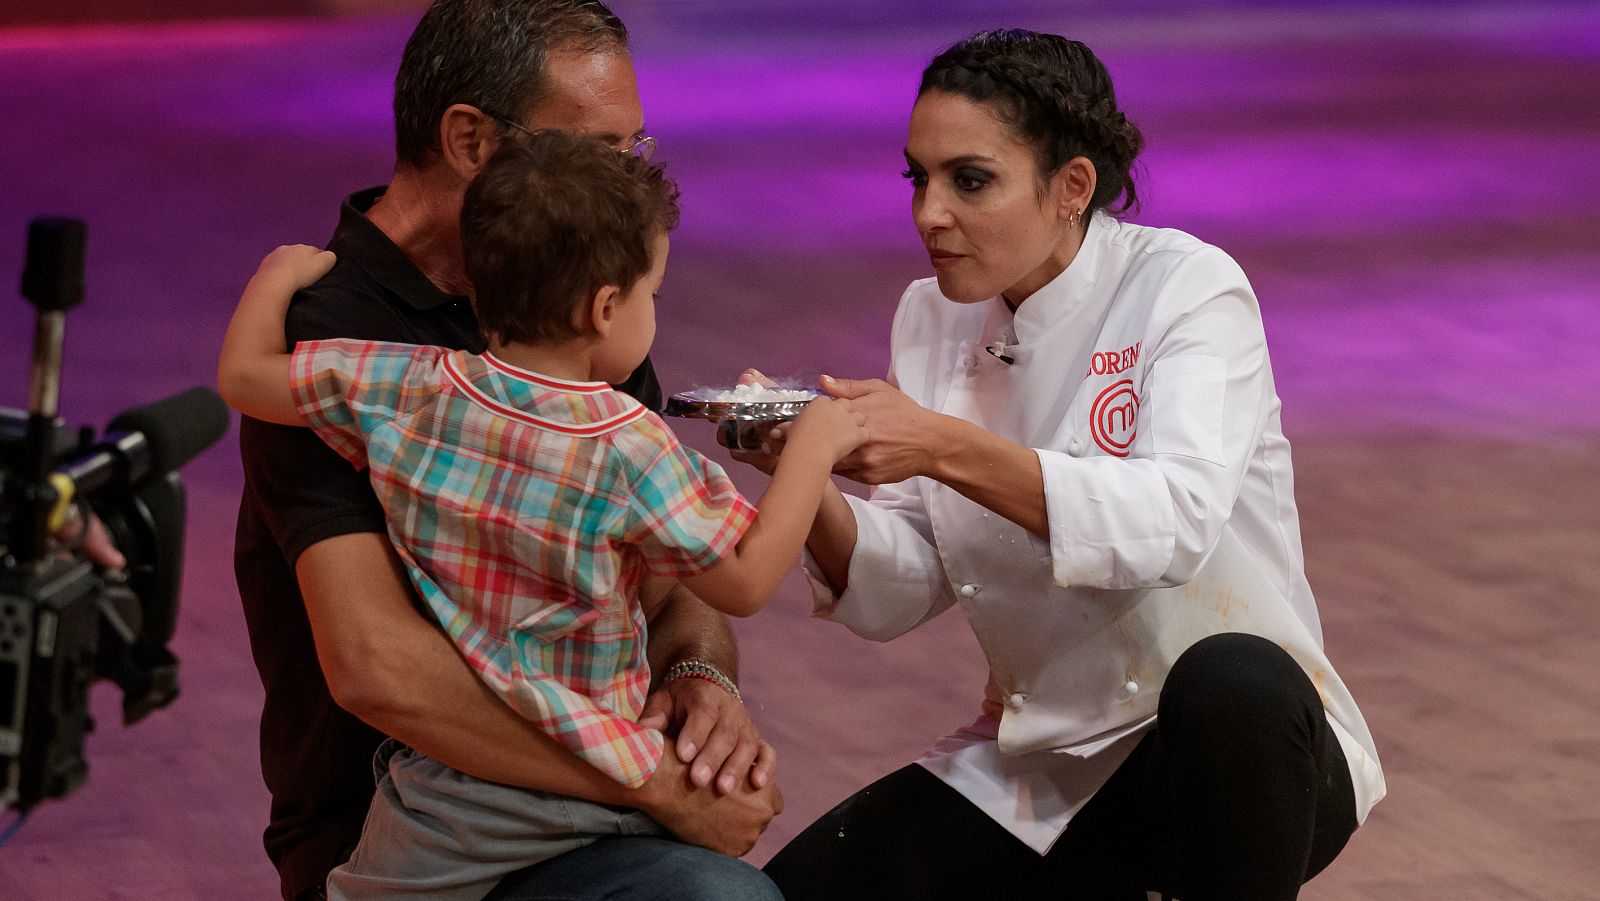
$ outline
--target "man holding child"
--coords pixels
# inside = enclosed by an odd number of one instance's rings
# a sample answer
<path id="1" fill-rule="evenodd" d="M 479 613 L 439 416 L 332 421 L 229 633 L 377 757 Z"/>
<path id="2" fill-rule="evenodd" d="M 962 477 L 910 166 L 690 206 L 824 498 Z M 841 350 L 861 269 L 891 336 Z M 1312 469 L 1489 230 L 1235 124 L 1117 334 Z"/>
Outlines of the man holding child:
<path id="1" fill-rule="evenodd" d="M 756 870 L 713 852 L 744 853 L 782 804 L 771 778 L 774 759 L 731 690 L 736 654 L 723 618 L 680 587 L 648 607 L 648 660 L 656 682 L 638 721 L 673 735 L 652 777 L 632 789 L 602 773 L 502 701 L 471 670 L 446 635 L 418 611 L 366 473 L 355 469 L 309 431 L 247 419 L 240 435 L 246 475 L 235 561 L 255 658 L 267 692 L 262 725 L 263 774 L 273 795 L 272 822 L 265 837 L 287 899 L 320 896 L 328 872 L 343 863 L 360 837 L 373 794 L 372 759 L 385 735 L 474 779 L 641 811 L 681 841 L 650 835 L 607 838 L 508 877 L 492 897 L 533 898 L 574 891 L 644 898 L 668 886 L 675 897 L 764 897 L 773 891 Z M 503 142 L 535 129 L 561 129 L 598 139 L 621 150 L 648 149 L 624 27 L 602 4 L 572 0 L 437 0 L 408 43 L 396 82 L 397 167 L 391 185 L 348 197 L 330 247 L 339 260 L 327 276 L 298 294 L 285 323 L 289 343 L 338 337 L 485 351 L 471 303 L 459 225 L 465 191 Z M 649 408 L 661 399 L 647 358 L 618 388 Z"/>

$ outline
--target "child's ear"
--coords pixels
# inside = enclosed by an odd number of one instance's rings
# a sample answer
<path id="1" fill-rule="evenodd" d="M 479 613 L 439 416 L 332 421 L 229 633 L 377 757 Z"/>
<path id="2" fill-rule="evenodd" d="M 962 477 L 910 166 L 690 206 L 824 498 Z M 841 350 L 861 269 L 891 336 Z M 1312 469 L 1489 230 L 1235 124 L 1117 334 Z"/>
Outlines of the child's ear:
<path id="1" fill-rule="evenodd" d="M 621 290 L 616 286 L 603 286 L 595 292 L 587 306 L 588 326 L 599 337 L 603 339 L 608 337 L 614 323 L 617 309 L 622 300 Z M 574 323 L 582 330 L 584 323 Z"/>

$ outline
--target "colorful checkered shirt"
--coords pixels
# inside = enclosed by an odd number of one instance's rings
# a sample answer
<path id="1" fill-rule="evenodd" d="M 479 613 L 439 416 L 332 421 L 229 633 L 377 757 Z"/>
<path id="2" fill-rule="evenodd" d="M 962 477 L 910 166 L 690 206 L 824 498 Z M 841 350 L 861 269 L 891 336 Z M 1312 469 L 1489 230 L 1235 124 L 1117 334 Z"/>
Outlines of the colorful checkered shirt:
<path id="1" fill-rule="evenodd" d="M 718 465 L 681 444 L 656 415 L 603 383 L 559 380 L 513 367 L 495 358 L 436 348 L 340 340 L 301 343 L 293 355 L 292 384 L 296 405 L 320 437 L 357 467 L 368 467 L 395 545 L 420 595 L 478 676 L 519 713 L 616 781 L 634 787 L 651 776 L 664 748 L 662 734 L 636 725 L 650 680 L 638 587 L 646 572 L 682 578 L 705 570 L 729 553 L 753 521 L 754 511 Z"/>

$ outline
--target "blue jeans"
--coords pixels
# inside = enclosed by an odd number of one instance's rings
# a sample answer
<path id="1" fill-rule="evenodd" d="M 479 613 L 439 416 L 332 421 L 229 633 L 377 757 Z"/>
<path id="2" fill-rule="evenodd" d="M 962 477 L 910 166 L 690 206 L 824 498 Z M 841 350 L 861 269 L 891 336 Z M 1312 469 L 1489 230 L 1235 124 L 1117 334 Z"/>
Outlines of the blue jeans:
<path id="1" fill-rule="evenodd" d="M 648 836 L 611 836 L 507 875 L 484 901 L 648 901 L 781 901 L 782 896 L 772 882 L 758 869 L 735 858 L 667 838 Z"/>

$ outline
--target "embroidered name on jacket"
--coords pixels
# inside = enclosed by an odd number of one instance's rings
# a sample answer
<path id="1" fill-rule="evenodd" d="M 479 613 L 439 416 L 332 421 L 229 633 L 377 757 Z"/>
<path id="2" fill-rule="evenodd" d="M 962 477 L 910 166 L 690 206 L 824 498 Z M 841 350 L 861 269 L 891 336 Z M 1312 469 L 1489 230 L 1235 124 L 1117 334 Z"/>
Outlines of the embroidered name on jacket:
<path id="1" fill-rule="evenodd" d="M 1085 378 L 1095 375 L 1117 374 L 1130 370 L 1137 363 L 1142 345 L 1142 341 L 1118 351 L 1097 351 L 1091 356 L 1090 366 Z"/>

